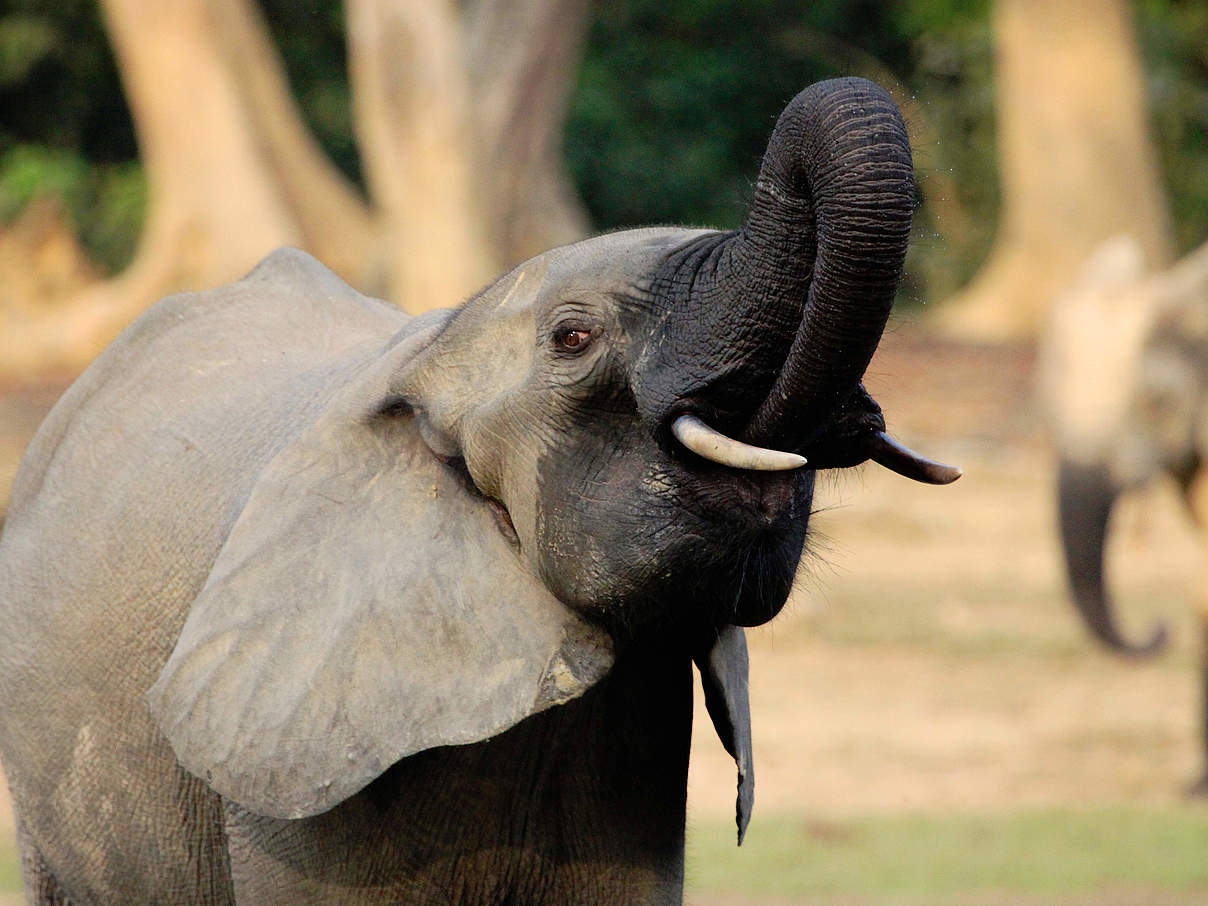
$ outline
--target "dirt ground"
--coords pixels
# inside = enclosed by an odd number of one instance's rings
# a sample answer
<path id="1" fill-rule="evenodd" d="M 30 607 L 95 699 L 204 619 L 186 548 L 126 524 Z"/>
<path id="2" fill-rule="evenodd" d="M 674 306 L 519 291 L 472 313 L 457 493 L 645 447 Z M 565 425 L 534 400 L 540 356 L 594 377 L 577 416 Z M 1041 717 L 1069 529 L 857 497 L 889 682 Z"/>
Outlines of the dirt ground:
<path id="1" fill-rule="evenodd" d="M 1003 810 L 1030 806 L 1174 801 L 1199 768 L 1193 607 L 1204 556 L 1171 488 L 1163 486 L 1129 497 L 1116 515 L 1111 547 L 1112 580 L 1131 629 L 1139 636 L 1155 618 L 1172 624 L 1173 649 L 1151 663 L 1128 663 L 1103 654 L 1087 640 L 1065 602 L 1054 528 L 1052 461 L 1033 400 L 1029 349 L 955 345 L 900 326 L 887 335 L 865 381 L 900 439 L 931 456 L 963 466 L 965 477 L 948 488 L 923 487 L 874 467 L 823 479 L 815 535 L 793 599 L 773 625 L 752 632 L 752 702 L 758 782 L 756 814 L 786 810 L 819 819 L 910 810 Z M 697 721 L 690 785 L 690 816 L 699 820 L 733 814 L 734 769 L 703 718 Z M 17 452 L 58 391 L 53 387 L 0 395 L 0 488 L 7 487 Z M 740 906 L 737 900 L 715 899 L 707 906 Z M 0 805 L 0 834 L 12 830 Z"/>

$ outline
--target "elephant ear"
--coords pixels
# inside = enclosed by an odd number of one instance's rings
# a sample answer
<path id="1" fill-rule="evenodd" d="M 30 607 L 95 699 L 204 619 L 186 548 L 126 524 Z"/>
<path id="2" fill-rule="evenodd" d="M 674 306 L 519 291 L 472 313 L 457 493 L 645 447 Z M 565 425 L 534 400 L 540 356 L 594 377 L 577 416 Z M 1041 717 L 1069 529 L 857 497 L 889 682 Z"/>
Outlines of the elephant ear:
<path id="1" fill-rule="evenodd" d="M 706 708 L 724 748 L 735 760 L 738 772 L 736 807 L 737 843 L 742 845 L 754 804 L 754 776 L 749 693 L 749 658 L 744 629 L 734 626 L 724 626 L 708 648 L 694 658 L 700 672 Z"/>
<path id="2" fill-rule="evenodd" d="M 431 747 L 475 742 L 499 733 L 531 714 L 575 698 L 606 674 L 614 658 L 608 636 L 567 609 L 524 566 L 516 548 L 501 532 L 487 502 L 425 448 L 410 412 L 389 397 L 390 378 L 430 340 L 432 331 L 418 330 L 367 366 L 267 465 L 243 507 L 184 625 L 177 644 L 148 698 L 152 712 L 182 765 L 222 794 L 258 814 L 281 818 L 314 816 L 355 793 L 400 759 Z"/>

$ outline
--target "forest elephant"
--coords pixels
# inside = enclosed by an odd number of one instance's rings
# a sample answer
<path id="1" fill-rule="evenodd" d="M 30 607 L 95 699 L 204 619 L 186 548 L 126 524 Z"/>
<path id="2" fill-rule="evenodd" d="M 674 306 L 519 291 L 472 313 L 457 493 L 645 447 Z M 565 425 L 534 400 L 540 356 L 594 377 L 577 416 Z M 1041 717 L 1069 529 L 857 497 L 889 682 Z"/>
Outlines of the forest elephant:
<path id="1" fill-rule="evenodd" d="M 1127 639 L 1119 627 L 1105 583 L 1104 553 L 1111 510 L 1122 493 L 1165 474 L 1179 485 L 1208 552 L 1208 333 L 1208 243 L 1163 273 L 1145 277 L 1140 245 L 1126 236 L 1105 243 L 1096 253 L 1079 285 L 1057 300 L 1041 351 L 1040 386 L 1059 456 L 1058 507 L 1064 557 L 1072 598 L 1085 624 L 1097 638 L 1119 653 L 1140 658 L 1153 655 L 1166 647 L 1167 628 L 1158 625 L 1142 640 Z M 1208 574 L 1199 592 L 1203 642 L 1204 743 L 1208 747 Z M 1208 751 L 1204 771 L 1192 791 L 1208 794 Z"/>
<path id="2" fill-rule="evenodd" d="M 774 618 L 786 600 L 804 547 L 816 471 L 875 461 L 923 482 L 948 483 L 960 473 L 894 442 L 861 379 L 891 310 L 910 230 L 915 188 L 905 127 L 888 94 L 862 79 L 837 79 L 806 88 L 775 125 L 742 230 L 647 228 L 608 234 L 528 259 L 459 307 L 415 317 L 357 293 L 301 251 L 276 251 L 238 284 L 165 299 L 134 323 L 64 395 L 33 440 L 17 479 L 0 549 L 0 754 L 13 793 L 28 896 L 37 904 L 663 904 L 681 902 L 693 660 L 717 734 L 737 762 L 739 839 L 751 812 L 753 785 L 745 630 Z"/>

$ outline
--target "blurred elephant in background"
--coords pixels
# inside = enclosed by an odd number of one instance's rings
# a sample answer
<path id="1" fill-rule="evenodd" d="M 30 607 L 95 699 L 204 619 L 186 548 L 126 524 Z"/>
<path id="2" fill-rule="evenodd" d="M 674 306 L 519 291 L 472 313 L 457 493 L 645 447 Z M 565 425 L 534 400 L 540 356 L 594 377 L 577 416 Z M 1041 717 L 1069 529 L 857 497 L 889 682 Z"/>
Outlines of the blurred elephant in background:
<path id="1" fill-rule="evenodd" d="M 880 410 L 859 383 L 890 313 L 910 230 L 915 191 L 905 125 L 887 93 L 863 79 L 841 79 L 806 88 L 784 111 L 770 139 L 745 228 L 731 232 L 660 227 L 615 233 L 537 255 L 456 309 L 413 318 L 352 290 L 306 254 L 281 250 L 234 286 L 164 300 L 127 330 L 66 393 L 33 441 L 17 480 L 0 550 L 0 751 L 15 801 L 28 892 L 34 903 L 660 905 L 681 902 L 693 660 L 715 728 L 739 766 L 739 839 L 753 800 L 745 627 L 770 621 L 786 602 L 805 542 L 816 470 L 876 461 L 923 481 L 950 482 L 959 472 L 915 455 L 886 436 Z"/>
<path id="2" fill-rule="evenodd" d="M 1167 640 L 1166 627 L 1156 626 L 1148 637 L 1134 642 L 1120 632 L 1104 580 L 1104 550 L 1110 513 L 1120 493 L 1166 474 L 1179 484 L 1208 547 L 1208 242 L 1164 273 L 1146 277 L 1141 249 L 1131 238 L 1121 237 L 1104 244 L 1095 255 L 1080 284 L 1057 301 L 1040 353 L 1040 386 L 1060 458 L 1058 486 L 1060 526 L 1067 573 L 1074 602 L 1090 631 L 1114 650 L 1128 656 L 1148 657 L 1162 650 Z M 1208 584 L 1205 580 L 1200 603 L 1204 646 L 1204 735 L 1208 747 Z M 1208 794 L 1208 767 L 1194 791 Z"/>

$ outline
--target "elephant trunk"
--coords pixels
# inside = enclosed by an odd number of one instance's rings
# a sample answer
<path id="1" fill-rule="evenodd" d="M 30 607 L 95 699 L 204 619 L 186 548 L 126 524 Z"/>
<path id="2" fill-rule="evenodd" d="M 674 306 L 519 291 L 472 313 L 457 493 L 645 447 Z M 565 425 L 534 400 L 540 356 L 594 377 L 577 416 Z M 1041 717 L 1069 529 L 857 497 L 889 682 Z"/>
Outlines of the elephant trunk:
<path id="1" fill-rule="evenodd" d="M 803 241 L 814 241 L 815 247 L 804 256 L 812 265 L 800 323 L 776 380 L 743 434 L 754 443 L 775 443 L 793 450 L 804 446 L 855 390 L 878 344 L 892 306 L 907 249 L 914 204 L 911 152 L 904 122 L 894 102 L 882 88 L 866 80 L 851 78 L 822 83 L 804 91 L 786 110 L 772 136 L 757 185 L 756 197 L 745 230 L 751 255 L 776 259 Z M 801 230 L 798 224 L 809 215 L 814 229 Z"/>
<path id="2" fill-rule="evenodd" d="M 1150 656 L 1165 648 L 1168 631 L 1162 626 L 1156 627 L 1148 640 L 1139 644 L 1128 641 L 1119 631 L 1104 580 L 1104 550 L 1110 514 L 1119 491 L 1104 468 L 1063 461 L 1059 470 L 1059 518 L 1067 575 L 1074 602 L 1085 623 L 1095 636 L 1119 653 L 1139 657 Z"/>
<path id="3" fill-rule="evenodd" d="M 796 96 L 779 118 L 765 154 L 746 224 L 737 233 L 704 233 L 672 254 L 652 286 L 652 297 L 671 299 L 644 348 L 638 397 L 654 414 L 700 414 L 710 426 L 747 443 L 790 451 L 804 449 L 855 390 L 879 340 L 889 314 L 904 259 L 914 202 L 911 156 L 906 130 L 898 109 L 883 89 L 863 79 L 847 78 L 817 83 Z"/>

